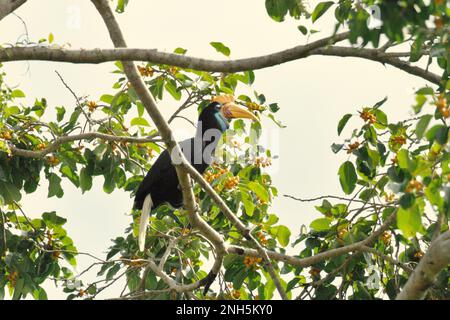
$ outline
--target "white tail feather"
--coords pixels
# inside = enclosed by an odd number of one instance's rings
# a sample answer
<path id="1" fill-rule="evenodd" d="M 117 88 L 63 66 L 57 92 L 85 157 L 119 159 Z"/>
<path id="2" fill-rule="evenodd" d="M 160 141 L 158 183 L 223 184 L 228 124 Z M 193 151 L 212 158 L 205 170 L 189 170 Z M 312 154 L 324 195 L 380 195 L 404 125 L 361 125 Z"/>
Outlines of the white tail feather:
<path id="1" fill-rule="evenodd" d="M 143 204 L 141 216 L 140 220 L 140 224 L 138 238 L 139 250 L 144 252 L 145 246 L 146 230 L 149 222 L 149 218 L 151 211 L 152 205 L 153 205 L 151 196 L 149 193 L 145 198 Z"/>

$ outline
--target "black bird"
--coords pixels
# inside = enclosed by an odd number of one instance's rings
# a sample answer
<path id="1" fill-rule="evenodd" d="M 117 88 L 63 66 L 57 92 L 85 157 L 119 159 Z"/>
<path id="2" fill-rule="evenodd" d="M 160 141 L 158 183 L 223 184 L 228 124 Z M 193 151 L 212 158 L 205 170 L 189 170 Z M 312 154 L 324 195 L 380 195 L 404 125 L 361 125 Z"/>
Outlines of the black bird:
<path id="1" fill-rule="evenodd" d="M 220 96 L 212 99 L 212 102 L 200 113 L 195 137 L 181 142 L 180 145 L 186 158 L 201 175 L 210 164 L 216 147 L 222 134 L 229 128 L 229 121 L 233 118 L 245 118 L 258 120 L 254 114 L 234 103 L 234 98 L 231 96 Z M 137 191 L 134 202 L 134 208 L 142 210 L 138 240 L 140 251 L 144 251 L 146 230 L 151 210 L 164 203 L 168 203 L 175 208 L 180 208 L 183 204 L 183 198 L 175 168 L 171 162 L 177 158 L 170 156 L 169 152 L 166 150 L 161 153 L 141 183 Z"/>

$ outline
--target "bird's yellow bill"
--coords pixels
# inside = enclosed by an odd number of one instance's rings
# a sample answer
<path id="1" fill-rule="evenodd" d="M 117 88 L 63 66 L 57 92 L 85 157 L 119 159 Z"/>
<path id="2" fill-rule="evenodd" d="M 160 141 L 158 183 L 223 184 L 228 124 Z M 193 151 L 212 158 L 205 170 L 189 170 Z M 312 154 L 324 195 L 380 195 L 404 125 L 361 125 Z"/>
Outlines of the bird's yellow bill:
<path id="1" fill-rule="evenodd" d="M 244 118 L 251 119 L 254 121 L 259 121 L 255 114 L 254 114 L 245 108 L 242 107 L 234 103 L 230 102 L 223 105 L 221 110 L 223 115 L 227 118 L 231 119 L 232 118 Z"/>
<path id="2" fill-rule="evenodd" d="M 221 104 L 232 103 L 236 100 L 235 99 L 233 95 L 227 94 L 229 95 L 224 95 L 214 96 L 212 97 L 211 102 L 217 102 Z"/>

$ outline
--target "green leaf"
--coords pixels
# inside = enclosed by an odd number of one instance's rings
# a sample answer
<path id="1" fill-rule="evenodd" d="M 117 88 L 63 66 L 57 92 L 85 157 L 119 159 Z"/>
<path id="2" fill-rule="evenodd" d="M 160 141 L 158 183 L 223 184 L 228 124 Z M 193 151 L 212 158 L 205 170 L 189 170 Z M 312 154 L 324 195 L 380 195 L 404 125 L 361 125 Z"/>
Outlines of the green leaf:
<path id="1" fill-rule="evenodd" d="M 214 47 L 216 50 L 217 51 L 228 57 L 229 55 L 230 57 L 231 50 L 226 46 L 223 43 L 219 42 L 210 42 L 210 45 Z"/>
<path id="2" fill-rule="evenodd" d="M 310 228 L 320 232 L 321 231 L 326 231 L 330 229 L 330 227 L 332 220 L 328 218 L 320 218 L 311 222 L 310 227 Z"/>
<path id="3" fill-rule="evenodd" d="M 252 190 L 260 199 L 266 202 L 267 202 L 270 200 L 268 191 L 260 184 L 256 182 L 252 181 L 247 184 L 248 188 Z"/>
<path id="4" fill-rule="evenodd" d="M 241 189 L 241 198 L 244 205 L 245 213 L 249 216 L 253 216 L 254 211 L 255 207 L 254 203 L 252 198 L 248 192 L 242 188 Z"/>
<path id="5" fill-rule="evenodd" d="M 322 2 L 317 5 L 314 10 L 311 16 L 312 22 L 314 22 L 318 20 L 334 3 L 333 1 L 325 1 L 327 2 Z"/>
<path id="6" fill-rule="evenodd" d="M 346 194 L 351 194 L 354 190 L 356 186 L 357 178 L 356 172 L 354 166 L 350 161 L 347 161 L 341 165 L 338 172 L 339 176 L 340 183 L 343 190 Z"/>
<path id="7" fill-rule="evenodd" d="M 415 196 L 411 193 L 406 193 L 402 195 L 399 200 L 399 203 L 403 209 L 408 209 L 412 207 L 414 205 L 415 201 Z"/>
<path id="8" fill-rule="evenodd" d="M 115 264 L 113 267 L 108 270 L 107 274 L 105 279 L 108 281 L 112 279 L 120 270 L 120 264 Z"/>
<path id="9" fill-rule="evenodd" d="M 107 104 L 111 104 L 113 102 L 114 98 L 114 96 L 107 94 L 105 94 L 100 97 L 100 101 L 105 102 Z"/>
<path id="10" fill-rule="evenodd" d="M 273 103 L 269 105 L 269 108 L 271 112 L 275 113 L 279 111 L 280 109 L 280 108 L 277 103 Z"/>
<path id="11" fill-rule="evenodd" d="M 24 278 L 19 278 L 16 283 L 16 284 L 14 288 L 14 293 L 12 299 L 13 300 L 18 300 L 21 298 L 23 290 L 24 290 L 25 282 Z"/>
<path id="12" fill-rule="evenodd" d="M 338 135 L 340 135 L 345 126 L 349 120 L 352 116 L 352 114 L 345 114 L 342 119 L 339 121 L 337 131 L 338 131 Z"/>
<path id="13" fill-rule="evenodd" d="M 131 120 L 131 126 L 145 126 L 149 127 L 150 125 L 146 119 L 141 117 L 137 117 Z"/>
<path id="14" fill-rule="evenodd" d="M 12 115 L 15 115 L 20 113 L 20 108 L 16 106 L 13 106 L 9 107 L 4 107 L 4 111 L 3 111 L 5 119 Z"/>
<path id="15" fill-rule="evenodd" d="M 50 33 L 48 37 L 48 40 L 49 44 L 53 43 L 54 39 L 54 37 L 53 33 Z"/>
<path id="16" fill-rule="evenodd" d="M 433 88 L 429 87 L 423 87 L 416 91 L 416 94 L 423 95 L 433 95 L 434 93 L 434 92 Z"/>
<path id="17" fill-rule="evenodd" d="M 409 61 L 412 62 L 417 62 L 422 56 L 422 49 L 424 38 L 422 34 L 419 34 L 411 46 L 410 56 Z"/>
<path id="18" fill-rule="evenodd" d="M 278 240 L 281 245 L 281 246 L 286 247 L 289 243 L 291 232 L 286 226 L 281 225 L 276 228 L 278 228 L 277 237 Z"/>
<path id="19" fill-rule="evenodd" d="M 333 152 L 333 153 L 337 153 L 342 150 L 345 146 L 345 144 L 339 144 L 333 143 L 331 146 L 331 148 Z"/>
<path id="20" fill-rule="evenodd" d="M 105 174 L 104 177 L 105 181 L 104 179 L 103 189 L 105 193 L 109 194 L 113 192 L 115 188 L 115 182 L 113 174 Z"/>
<path id="21" fill-rule="evenodd" d="M 285 0 L 266 0 L 265 2 L 265 6 L 268 14 L 272 19 L 278 22 L 282 22 L 284 20 L 284 16 L 288 13 L 288 8 Z"/>
<path id="22" fill-rule="evenodd" d="M 267 115 L 278 127 L 282 128 L 286 128 L 287 126 L 282 124 L 280 121 L 276 120 L 273 114 L 269 114 Z"/>
<path id="23" fill-rule="evenodd" d="M 442 125 L 436 132 L 435 139 L 440 145 L 444 145 L 446 144 L 448 140 L 449 128 L 448 126 Z"/>
<path id="24" fill-rule="evenodd" d="M 388 124 L 388 122 L 387 115 L 382 111 L 378 109 L 374 109 L 373 113 L 376 117 L 377 121 L 374 125 L 377 129 L 385 129 Z"/>
<path id="25" fill-rule="evenodd" d="M 248 79 L 247 83 L 250 85 L 252 85 L 254 83 L 255 79 L 255 75 L 253 71 L 251 70 L 247 71 L 245 71 L 245 75 L 247 78 Z"/>
<path id="26" fill-rule="evenodd" d="M 61 172 L 63 176 L 67 177 L 76 187 L 79 187 L 79 179 L 78 175 L 74 172 L 72 168 L 67 165 L 62 165 L 60 171 Z"/>
<path id="27" fill-rule="evenodd" d="M 2 181 L 0 181 L 0 194 L 3 198 L 6 204 L 11 204 L 15 202 L 17 202 L 21 200 L 21 196 L 20 191 L 14 184 L 7 183 Z"/>
<path id="28" fill-rule="evenodd" d="M 360 194 L 359 198 L 364 201 L 367 201 L 374 197 L 378 195 L 376 189 L 366 189 Z"/>
<path id="29" fill-rule="evenodd" d="M 304 35 L 306 35 L 308 31 L 306 27 L 302 25 L 300 25 L 297 27 L 300 32 Z"/>
<path id="30" fill-rule="evenodd" d="M 62 198 L 62 197 L 64 194 L 64 192 L 61 186 L 61 178 L 55 174 L 53 173 L 51 173 L 48 179 L 49 181 L 48 196 L 49 198 L 55 196 L 59 197 L 57 198 Z"/>
<path id="31" fill-rule="evenodd" d="M 123 13 L 125 11 L 125 7 L 127 6 L 129 0 L 118 0 L 118 2 L 116 8 L 116 12 L 121 13 Z"/>
<path id="32" fill-rule="evenodd" d="M 11 92 L 11 98 L 25 98 L 25 96 L 24 92 L 18 89 L 16 89 Z"/>
<path id="33" fill-rule="evenodd" d="M 376 104 L 372 106 L 372 109 L 377 109 L 381 107 L 388 99 L 387 95 L 386 97 L 376 103 L 374 103 Z"/>
<path id="34" fill-rule="evenodd" d="M 177 88 L 176 84 L 174 80 L 168 80 L 165 84 L 165 88 L 174 99 L 178 101 L 181 99 L 182 95 L 180 91 Z"/>
<path id="35" fill-rule="evenodd" d="M 423 115 L 420 119 L 417 124 L 415 133 L 418 139 L 422 139 L 427 128 L 432 118 L 432 115 Z"/>
<path id="36" fill-rule="evenodd" d="M 63 107 L 56 107 L 57 113 L 57 121 L 60 122 L 62 121 L 66 112 L 66 109 Z"/>
<path id="37" fill-rule="evenodd" d="M 418 205 L 415 205 L 407 209 L 400 207 L 397 214 L 397 224 L 400 230 L 401 230 L 405 237 L 409 238 L 414 236 L 421 228 L 421 213 Z"/>
<path id="38" fill-rule="evenodd" d="M 417 166 L 415 161 L 411 159 L 409 155 L 409 151 L 405 149 L 400 149 L 402 150 L 398 151 L 397 156 L 398 163 L 400 167 L 401 168 L 411 173 L 414 171 Z"/>
<path id="39" fill-rule="evenodd" d="M 187 49 L 181 48 L 182 47 L 177 47 L 174 51 L 174 53 L 178 54 L 183 55 L 187 53 Z"/>
<path id="40" fill-rule="evenodd" d="M 67 219 L 60 217 L 56 214 L 57 213 L 53 211 L 51 212 L 46 212 L 42 214 L 42 218 L 46 224 L 53 227 L 56 226 L 60 226 L 64 225 L 67 221 Z"/>
<path id="41" fill-rule="evenodd" d="M 86 168 L 82 168 L 80 174 L 80 186 L 83 194 L 85 191 L 89 191 L 92 187 L 92 176 L 88 174 Z"/>

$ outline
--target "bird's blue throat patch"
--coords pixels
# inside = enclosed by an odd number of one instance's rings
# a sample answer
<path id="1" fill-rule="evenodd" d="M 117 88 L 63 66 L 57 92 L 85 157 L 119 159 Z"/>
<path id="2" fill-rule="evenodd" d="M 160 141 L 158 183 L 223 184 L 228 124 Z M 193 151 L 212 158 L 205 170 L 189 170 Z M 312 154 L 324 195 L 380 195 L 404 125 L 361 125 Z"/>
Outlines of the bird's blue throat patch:
<path id="1" fill-rule="evenodd" d="M 220 130 L 223 132 L 224 132 L 228 129 L 229 125 L 227 120 L 224 118 L 220 112 L 218 112 L 214 115 L 217 121 L 220 126 Z"/>

